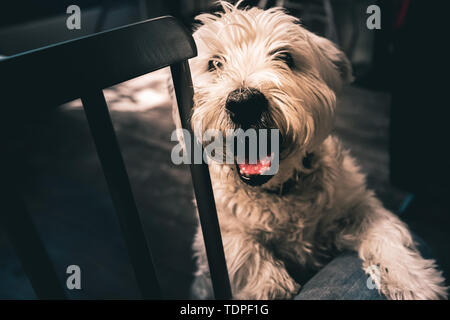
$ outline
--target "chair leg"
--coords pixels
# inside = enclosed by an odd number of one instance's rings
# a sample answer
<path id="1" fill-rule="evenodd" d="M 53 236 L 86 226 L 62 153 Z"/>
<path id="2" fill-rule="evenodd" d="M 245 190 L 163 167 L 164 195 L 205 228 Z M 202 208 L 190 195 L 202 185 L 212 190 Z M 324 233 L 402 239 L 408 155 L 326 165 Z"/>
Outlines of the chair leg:
<path id="1" fill-rule="evenodd" d="M 227 300 L 232 298 L 232 295 L 224 252 L 220 230 L 210 176 L 207 164 L 193 164 L 193 151 L 191 154 L 191 163 L 190 167 L 200 221 L 202 229 L 215 298 L 221 300 Z M 171 66 L 172 77 L 182 124 L 184 128 L 189 130 L 191 134 L 191 147 L 195 142 L 194 136 L 189 123 L 189 118 L 193 103 L 193 92 L 191 76 L 189 66 L 187 61 Z"/>
<path id="2" fill-rule="evenodd" d="M 0 202 L 2 207 L 0 209 L 0 224 L 4 228 L 11 243 L 29 279 L 38 299 L 66 299 L 66 295 L 63 288 L 60 283 L 55 269 L 50 259 L 46 249 L 41 239 L 33 221 L 27 210 L 23 201 L 16 191 L 9 172 L 12 168 L 9 166 L 5 166 L 2 160 L 2 177 L 0 181 Z"/>
<path id="3" fill-rule="evenodd" d="M 155 270 L 152 257 L 147 242 L 137 207 L 133 196 L 131 187 L 123 160 L 105 99 L 102 90 L 90 92 L 82 97 L 83 106 L 96 147 L 97 151 L 121 227 L 131 262 L 140 291 L 144 299 L 157 299 L 161 298 L 160 289 Z"/>

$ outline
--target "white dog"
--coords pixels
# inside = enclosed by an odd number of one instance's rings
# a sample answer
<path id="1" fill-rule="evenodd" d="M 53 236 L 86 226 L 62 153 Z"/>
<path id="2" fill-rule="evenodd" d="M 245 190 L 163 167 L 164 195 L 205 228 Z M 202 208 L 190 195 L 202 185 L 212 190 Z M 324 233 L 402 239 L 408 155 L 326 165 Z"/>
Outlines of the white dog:
<path id="1" fill-rule="evenodd" d="M 237 299 L 289 299 L 298 292 L 299 286 L 287 271 L 285 265 L 287 261 L 303 266 L 320 266 L 319 256 L 338 250 L 352 250 L 358 253 L 368 274 L 376 265 L 380 271 L 380 291 L 389 299 L 435 299 L 447 297 L 444 281 L 433 260 L 427 260 L 421 257 L 406 225 L 384 207 L 366 187 L 365 177 L 349 153 L 342 149 L 338 139 L 330 135 L 333 124 L 336 95 L 342 85 L 352 79 L 350 64 L 343 54 L 331 42 L 312 33 L 300 26 L 297 19 L 278 9 L 262 10 L 257 8 L 245 9 L 223 2 L 223 12 L 215 14 L 203 14 L 197 17 L 201 24 L 193 35 L 200 53 L 191 62 L 195 96 L 191 121 L 198 137 L 207 129 L 266 128 L 278 128 L 281 136 L 279 172 L 272 177 L 266 178 L 252 171 L 252 165 L 209 164 L 233 295 Z M 199 298 L 212 298 L 212 292 L 207 261 L 200 228 L 194 243 L 198 267 L 192 292 Z"/>

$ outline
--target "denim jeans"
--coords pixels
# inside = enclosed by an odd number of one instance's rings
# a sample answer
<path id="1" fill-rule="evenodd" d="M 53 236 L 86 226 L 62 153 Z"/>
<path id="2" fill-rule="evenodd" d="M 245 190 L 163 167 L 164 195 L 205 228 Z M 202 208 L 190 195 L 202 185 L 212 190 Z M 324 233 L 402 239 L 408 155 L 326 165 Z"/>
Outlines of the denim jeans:
<path id="1" fill-rule="evenodd" d="M 304 285 L 299 293 L 294 299 L 299 300 L 385 300 L 384 296 L 378 293 L 378 291 L 362 268 L 362 262 L 356 252 L 343 252 L 324 267 L 317 273 Z M 431 255 L 430 250 L 419 237 L 413 236 L 423 257 L 428 259 Z"/>

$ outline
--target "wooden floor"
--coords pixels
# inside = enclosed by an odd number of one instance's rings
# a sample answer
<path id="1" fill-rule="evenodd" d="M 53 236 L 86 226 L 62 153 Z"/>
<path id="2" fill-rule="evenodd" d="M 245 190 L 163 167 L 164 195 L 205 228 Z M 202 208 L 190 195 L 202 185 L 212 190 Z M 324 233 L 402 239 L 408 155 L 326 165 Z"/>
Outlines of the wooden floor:
<path id="1" fill-rule="evenodd" d="M 69 292 L 70 298 L 93 299 L 125 299 L 138 297 L 135 284 L 119 229 L 82 109 L 76 107 L 79 102 L 75 102 L 70 106 L 54 110 L 46 120 L 37 119 L 35 125 L 24 128 L 26 139 L 21 142 L 22 149 L 27 151 L 27 159 L 23 164 L 26 169 L 17 178 L 24 182 L 22 191 L 61 278 L 65 282 L 67 265 L 78 264 L 82 271 L 82 290 Z M 186 166 L 175 166 L 170 159 L 171 150 L 175 143 L 170 141 L 170 134 L 174 128 L 171 117 L 169 100 L 166 94 L 167 74 L 163 72 L 155 78 L 143 78 L 134 83 L 125 84 L 107 92 L 113 118 L 144 225 L 156 261 L 158 274 L 166 298 L 187 298 L 189 286 L 192 280 L 193 262 L 190 248 L 196 224 L 189 170 Z M 389 185 L 388 176 L 388 135 L 389 95 L 349 86 L 344 91 L 339 103 L 336 124 L 336 134 L 342 137 L 344 145 L 351 149 L 368 175 L 369 186 L 375 190 L 387 207 L 395 211 L 406 197 L 405 193 Z M 33 292 L 4 234 L 0 232 L 0 298 L 34 298 Z"/>

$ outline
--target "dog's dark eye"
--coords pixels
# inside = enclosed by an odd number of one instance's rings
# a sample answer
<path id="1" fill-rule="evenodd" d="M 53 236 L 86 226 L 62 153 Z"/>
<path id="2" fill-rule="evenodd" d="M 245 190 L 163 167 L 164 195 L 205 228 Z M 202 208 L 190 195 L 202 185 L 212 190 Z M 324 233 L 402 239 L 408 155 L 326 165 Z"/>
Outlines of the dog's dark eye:
<path id="1" fill-rule="evenodd" d="M 211 71 L 209 72 L 219 69 L 221 69 L 223 65 L 221 61 L 218 59 L 221 59 L 217 56 L 213 56 L 211 60 L 208 61 L 208 71 Z"/>
<path id="2" fill-rule="evenodd" d="M 276 55 L 275 59 L 283 62 L 291 69 L 295 68 L 295 64 L 292 55 L 288 52 L 281 52 Z"/>

